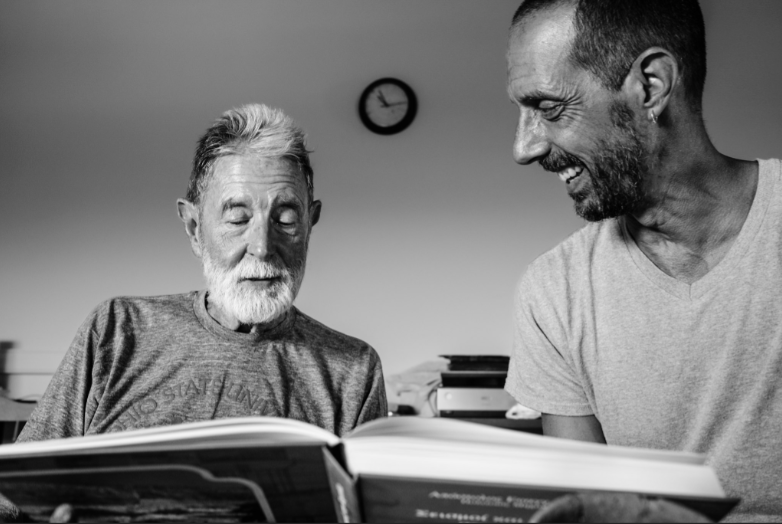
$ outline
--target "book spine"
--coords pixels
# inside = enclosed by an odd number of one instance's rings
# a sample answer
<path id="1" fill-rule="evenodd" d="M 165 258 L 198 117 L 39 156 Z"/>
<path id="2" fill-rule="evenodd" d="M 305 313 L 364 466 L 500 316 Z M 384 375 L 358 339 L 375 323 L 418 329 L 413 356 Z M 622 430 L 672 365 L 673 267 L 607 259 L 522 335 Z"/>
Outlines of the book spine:
<path id="1" fill-rule="evenodd" d="M 348 474 L 338 458 L 343 459 L 343 449 L 341 444 L 329 449 L 323 448 L 327 474 L 328 476 L 333 498 L 338 522 L 343 523 L 355 523 L 362 522 L 358 493 L 355 480 Z"/>

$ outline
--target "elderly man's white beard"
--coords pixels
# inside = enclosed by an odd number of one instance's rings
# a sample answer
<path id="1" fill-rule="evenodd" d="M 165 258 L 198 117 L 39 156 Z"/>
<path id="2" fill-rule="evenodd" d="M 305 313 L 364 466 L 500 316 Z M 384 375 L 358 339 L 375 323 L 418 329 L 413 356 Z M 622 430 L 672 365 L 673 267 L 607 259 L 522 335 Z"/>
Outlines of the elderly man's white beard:
<path id="1" fill-rule="evenodd" d="M 212 260 L 207 250 L 203 250 L 203 270 L 209 293 L 209 300 L 216 305 L 226 314 L 244 324 L 261 324 L 270 322 L 284 315 L 291 307 L 297 294 L 303 278 L 304 264 L 292 271 L 280 266 L 250 258 L 244 258 L 234 268 L 226 270 Z M 260 291 L 248 282 L 240 282 L 247 278 L 279 278 L 268 288 Z"/>

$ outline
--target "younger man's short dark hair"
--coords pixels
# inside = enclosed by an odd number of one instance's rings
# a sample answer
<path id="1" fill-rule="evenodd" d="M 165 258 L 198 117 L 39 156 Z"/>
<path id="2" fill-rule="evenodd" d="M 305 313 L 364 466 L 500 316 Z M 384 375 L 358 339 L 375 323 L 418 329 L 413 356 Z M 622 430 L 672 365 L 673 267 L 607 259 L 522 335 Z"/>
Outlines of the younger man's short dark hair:
<path id="1" fill-rule="evenodd" d="M 512 27 L 516 27 L 532 14 L 555 6 L 571 4 L 576 6 L 574 21 L 576 32 L 570 58 L 577 65 L 591 72 L 608 88 L 616 91 L 620 89 L 634 61 L 640 53 L 653 46 L 662 47 L 674 55 L 681 71 L 686 96 L 693 110 L 700 112 L 706 73 L 706 56 L 705 29 L 702 13 L 697 0 L 525 0 L 513 16 Z"/>

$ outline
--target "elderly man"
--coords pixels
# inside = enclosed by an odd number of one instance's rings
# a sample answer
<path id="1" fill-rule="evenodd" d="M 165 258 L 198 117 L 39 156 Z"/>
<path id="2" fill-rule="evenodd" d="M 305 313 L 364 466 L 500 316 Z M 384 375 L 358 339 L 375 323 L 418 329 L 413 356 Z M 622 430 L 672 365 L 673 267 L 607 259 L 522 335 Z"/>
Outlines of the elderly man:
<path id="1" fill-rule="evenodd" d="M 302 132 L 283 112 L 261 105 L 249 105 L 226 112 L 199 140 L 186 199 L 176 203 L 193 251 L 201 260 L 208 290 L 168 296 L 115 298 L 101 304 L 85 321 L 18 441 L 26 441 L 85 435 L 219 418 L 256 415 L 286 417 L 314 424 L 341 436 L 358 425 L 388 413 L 380 361 L 374 350 L 363 342 L 330 329 L 292 306 L 303 278 L 309 238 L 321 212 L 321 202 L 313 199 L 312 171 Z"/>
<path id="2" fill-rule="evenodd" d="M 506 389 L 521 403 L 542 412 L 544 432 L 548 435 L 614 444 L 706 453 L 729 494 L 744 498 L 735 515 L 744 520 L 782 519 L 782 379 L 782 242 L 782 162 L 776 160 L 743 161 L 720 154 L 709 140 L 700 111 L 706 68 L 703 18 L 696 0 L 527 0 L 513 18 L 507 55 L 509 95 L 521 111 L 513 154 L 520 165 L 538 161 L 545 170 L 559 175 L 580 216 L 592 222 L 531 264 L 518 285 L 514 347 Z"/>

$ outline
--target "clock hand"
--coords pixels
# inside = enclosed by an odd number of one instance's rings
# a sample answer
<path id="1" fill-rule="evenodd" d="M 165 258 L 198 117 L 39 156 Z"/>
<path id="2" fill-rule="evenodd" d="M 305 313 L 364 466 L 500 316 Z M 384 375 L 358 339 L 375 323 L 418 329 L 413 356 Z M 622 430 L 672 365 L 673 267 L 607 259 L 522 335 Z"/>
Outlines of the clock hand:
<path id="1" fill-rule="evenodd" d="M 383 107 L 389 107 L 389 105 L 381 89 L 378 92 L 378 97 Z"/>

